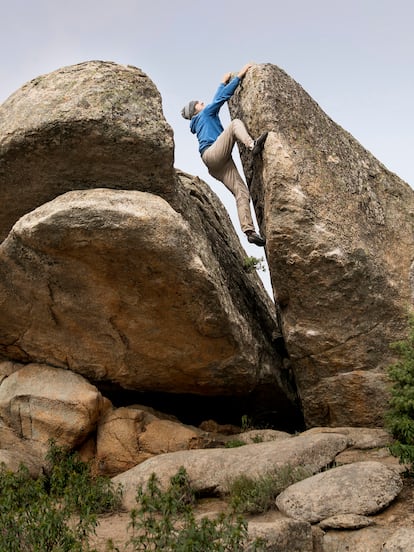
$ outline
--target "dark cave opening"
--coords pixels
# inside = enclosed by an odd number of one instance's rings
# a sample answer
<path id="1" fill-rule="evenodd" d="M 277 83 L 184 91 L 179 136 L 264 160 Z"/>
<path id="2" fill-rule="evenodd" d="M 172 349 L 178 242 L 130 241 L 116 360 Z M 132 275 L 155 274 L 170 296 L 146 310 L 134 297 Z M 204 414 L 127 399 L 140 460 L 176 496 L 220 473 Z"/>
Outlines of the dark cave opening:
<path id="1" fill-rule="evenodd" d="M 263 429 L 275 429 L 292 433 L 303 431 L 305 427 L 303 416 L 299 405 L 291 403 L 287 398 L 275 400 L 275 397 L 270 395 L 267 387 L 260 388 L 245 396 L 204 396 L 193 394 L 179 394 L 160 392 L 142 392 L 131 390 L 127 390 L 111 382 L 93 382 L 104 396 L 111 400 L 114 407 L 125 407 L 133 405 L 145 405 L 166 414 L 175 416 L 182 423 L 198 427 L 203 421 L 213 420 L 219 424 L 230 424 L 241 427 L 243 419 L 247 419 L 252 427 Z"/>

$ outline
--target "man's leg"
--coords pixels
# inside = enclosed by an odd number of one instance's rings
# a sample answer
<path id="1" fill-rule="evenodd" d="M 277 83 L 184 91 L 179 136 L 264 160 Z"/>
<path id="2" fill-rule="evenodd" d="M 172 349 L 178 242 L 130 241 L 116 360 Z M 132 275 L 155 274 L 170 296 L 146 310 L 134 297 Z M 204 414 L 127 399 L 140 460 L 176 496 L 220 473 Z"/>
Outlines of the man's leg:
<path id="1" fill-rule="evenodd" d="M 220 169 L 212 169 L 209 167 L 209 173 L 215 178 L 223 183 L 231 192 L 235 196 L 238 215 L 241 228 L 244 233 L 254 231 L 254 226 L 250 209 L 250 194 L 246 185 L 242 179 L 231 157 Z"/>
<path id="2" fill-rule="evenodd" d="M 242 142 L 246 147 L 251 148 L 256 144 L 248 133 L 242 121 L 235 119 L 230 124 L 217 139 L 215 143 L 204 152 L 202 158 L 212 176 L 223 183 L 232 193 L 235 197 L 239 220 L 242 231 L 247 235 L 249 242 L 254 243 L 260 246 L 264 246 L 265 240 L 258 235 L 255 231 L 250 209 L 250 194 L 234 163 L 231 155 L 236 140 Z"/>
<path id="3" fill-rule="evenodd" d="M 239 141 L 248 147 L 252 147 L 254 142 L 250 136 L 241 120 L 235 119 L 229 125 L 220 135 L 215 142 L 215 143 L 210 146 L 203 155 L 203 159 L 207 165 L 216 168 L 221 167 L 225 161 L 231 158 L 233 148 L 237 140 Z"/>

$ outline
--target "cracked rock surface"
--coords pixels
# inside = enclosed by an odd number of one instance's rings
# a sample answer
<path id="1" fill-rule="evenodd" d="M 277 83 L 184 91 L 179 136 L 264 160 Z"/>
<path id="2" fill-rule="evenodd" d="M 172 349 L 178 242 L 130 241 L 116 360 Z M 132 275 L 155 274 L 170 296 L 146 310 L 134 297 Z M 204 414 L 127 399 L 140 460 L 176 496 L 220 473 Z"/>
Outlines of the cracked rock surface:
<path id="1" fill-rule="evenodd" d="M 252 193 L 261 230 L 267 239 L 267 253 L 275 297 L 280 306 L 284 335 L 304 408 L 307 425 L 377 425 L 381 423 L 387 388 L 383 370 L 394 360 L 388 344 L 403 337 L 407 328 L 407 311 L 412 304 L 411 267 L 414 256 L 414 194 L 410 186 L 388 170 L 346 131 L 328 117 L 304 89 L 277 66 L 265 64 L 255 66 L 247 75 L 231 102 L 231 116 L 244 120 L 252 137 L 269 132 L 261 158 L 253 160 L 247 151 L 242 151 L 242 159 Z"/>

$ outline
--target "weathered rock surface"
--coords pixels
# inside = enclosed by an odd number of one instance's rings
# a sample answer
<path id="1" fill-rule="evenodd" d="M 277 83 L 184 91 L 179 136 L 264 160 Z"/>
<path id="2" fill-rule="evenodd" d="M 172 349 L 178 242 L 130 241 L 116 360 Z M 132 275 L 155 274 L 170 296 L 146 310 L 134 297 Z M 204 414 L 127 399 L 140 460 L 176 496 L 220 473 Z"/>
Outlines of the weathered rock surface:
<path id="1" fill-rule="evenodd" d="M 236 439 L 248 444 L 273 441 L 280 439 L 286 439 L 292 436 L 286 432 L 274 430 L 269 429 L 257 430 L 252 429 L 235 435 L 230 438 Z"/>
<path id="2" fill-rule="evenodd" d="M 164 453 L 193 448 L 202 448 L 201 441 L 202 432 L 196 428 L 183 425 L 178 422 L 166 419 L 161 419 L 138 407 L 120 408 L 109 411 L 99 422 L 97 432 L 95 461 L 101 474 L 114 475 L 125 471 L 153 456 Z"/>
<path id="3" fill-rule="evenodd" d="M 412 303 L 413 291 L 410 285 L 411 266 L 414 255 L 414 192 L 407 184 L 390 172 L 351 136 L 331 120 L 296 82 L 274 65 L 256 65 L 247 75 L 231 103 L 230 110 L 233 118 L 242 118 L 253 136 L 269 131 L 262 158 L 253 163 L 248 152 L 242 152 L 243 165 L 250 181 L 260 227 L 267 239 L 267 253 L 275 297 L 281 308 L 284 335 L 304 408 L 307 425 L 378 425 L 382 418 L 388 388 L 382 370 L 394 360 L 388 344 L 403 337 L 407 327 L 407 309 Z"/>
<path id="4" fill-rule="evenodd" d="M 382 552 L 414 552 L 414 528 L 401 528 L 394 533 L 383 545 Z"/>
<path id="5" fill-rule="evenodd" d="M 221 202 L 201 180 L 174 170 L 172 130 L 163 117 L 160 95 L 151 80 L 137 68 L 96 61 L 67 67 L 35 79 L 13 94 L 0 108 L 0 178 L 1 186 L 0 239 L 6 236 L 0 255 L 0 354 L 8 361 L 38 362 L 71 369 L 102 385 L 115 383 L 123 389 L 157 392 L 258 397 L 264 410 L 274 410 L 280 418 L 302 423 L 294 387 L 283 372 L 278 349 L 280 334 L 274 306 L 256 274 L 247 274 L 243 265 L 246 256 Z M 16 188 L 19 192 L 19 201 L 15 201 Z"/>
<path id="6" fill-rule="evenodd" d="M 253 540 L 258 538 L 266 540 L 266 548 L 262 549 L 271 552 L 313 552 L 313 543 L 311 526 L 307 523 L 291 519 L 284 518 L 270 523 L 262 522 L 249 522 L 248 527 L 249 537 Z"/>
<path id="7" fill-rule="evenodd" d="M 397 494 L 402 484 L 387 447 L 390 436 L 381 429 L 316 427 L 298 436 L 270 430 L 239 434 L 231 424 L 200 430 L 137 406 L 115 409 L 81 374 L 107 389 L 249 397 L 259 406 L 276 412 L 275 425 L 300 420 L 293 381 L 278 353 L 283 348 L 275 309 L 256 276 L 243 271 L 244 253 L 223 205 L 203 181 L 173 168 L 173 133 L 163 117 L 159 92 L 140 69 L 103 62 L 89 62 L 60 70 L 29 82 L 0 107 L 0 240 L 0 358 L 0 415 L 0 461 L 14 471 L 23 460 L 34 477 L 42 470 L 48 438 L 72 448 L 79 446 L 83 457 L 94 462 L 98 473 L 122 473 L 113 479 L 126 485 L 125 505 L 135 506 L 135 489 L 155 471 L 164 485 L 184 465 L 197 489 L 206 493 L 226 492 L 229 479 L 242 474 L 254 476 L 288 465 L 306 465 L 312 473 L 334 463 L 346 465 L 302 481 L 305 492 L 288 515 L 304 510 L 306 519 L 324 520 L 317 526 L 290 518 L 278 511 L 249 522 L 249 535 L 269 538 L 268 550 L 284 552 L 370 552 L 411 550 L 413 517 L 411 495 L 373 516 Z M 232 106 L 233 113 L 246 121 L 253 135 L 270 130 L 264 153 L 254 165 L 243 155 L 262 231 L 267 235 L 270 269 L 290 355 L 308 425 L 380 425 L 389 390 L 383 369 L 391 359 L 388 343 L 404 335 L 406 307 L 412 300 L 413 192 L 330 120 L 296 83 L 275 66 L 256 66 L 247 76 Z M 236 449 L 186 450 L 195 447 L 222 445 L 231 438 L 253 443 Z M 285 498 L 297 492 L 295 485 L 285 491 Z"/>
<path id="8" fill-rule="evenodd" d="M 278 496 L 276 500 L 277 507 L 287 516 L 312 523 L 341 514 L 352 514 L 365 515 L 374 514 L 391 503 L 402 489 L 402 483 L 399 474 L 394 470 L 378 462 L 361 462 L 332 469 L 318 474 L 292 485 Z"/>
<path id="9" fill-rule="evenodd" d="M 81 376 L 72 372 L 43 365 L 29 364 L 22 367 L 3 380 L 0 386 L 0 418 L 7 427 L 11 428 L 17 437 L 27 442 L 32 442 L 35 450 L 37 446 L 47 448 L 49 439 L 54 439 L 57 445 L 64 445 L 72 448 L 81 443 L 95 428 L 98 420 L 109 405 L 107 400 L 103 398 L 98 390 Z M 9 445 L 13 445 L 13 441 L 9 441 Z M 10 436 L 4 435 L 5 440 Z"/>
<path id="10" fill-rule="evenodd" d="M 172 130 L 163 116 L 160 94 L 151 80 L 138 68 L 108 62 L 92 61 L 63 68 L 49 74 L 40 76 L 20 88 L 0 106 L 0 202 L 4 207 L 0 212 L 0 241 L 5 238 L 13 225 L 23 215 L 68 190 L 103 187 L 152 191 L 164 196 L 172 195 L 175 185 L 173 166 L 173 141 Z"/>
<path id="11" fill-rule="evenodd" d="M 319 548 L 316 548 L 315 552 L 382 552 L 382 548 L 385 541 L 392 532 L 382 527 L 377 527 L 373 526 L 355 531 L 345 530 L 347 531 L 330 531 L 322 536 Z"/>
<path id="12" fill-rule="evenodd" d="M 272 399 L 282 407 L 288 403 L 281 379 L 280 358 L 274 348 L 270 333 L 256 316 L 260 309 L 271 319 L 271 314 L 257 296 L 257 311 L 250 312 L 239 298 L 240 292 L 233 293 L 202 231 L 196 234 L 186 220 L 161 197 L 144 192 L 99 189 L 68 192 L 22 217 L 0 247 L 0 352 L 8 359 L 41 362 L 70 369 L 95 382 L 104 381 L 114 382 L 127 389 L 181 393 L 236 395 L 251 392 L 259 383 L 271 385 Z M 233 272 L 244 272 L 240 256 Z"/>
<path id="13" fill-rule="evenodd" d="M 302 465 L 314 472 L 329 464 L 338 452 L 345 449 L 347 445 L 347 439 L 342 436 L 333 434 L 292 437 L 275 441 L 242 446 L 237 448 L 181 451 L 156 456 L 113 478 L 114 483 L 121 483 L 124 487 L 124 506 L 129 509 L 134 508 L 137 486 L 146 484 L 152 473 L 155 473 L 164 487 L 168 485 L 171 477 L 176 474 L 181 466 L 185 468 L 195 490 L 205 492 L 225 492 L 231 480 L 242 474 L 252 477 L 267 473 L 287 464 L 294 466 Z"/>
<path id="14" fill-rule="evenodd" d="M 13 472 L 17 472 L 23 464 L 28 470 L 30 475 L 34 478 L 38 477 L 41 473 L 42 462 L 35 457 L 31 454 L 26 454 L 19 451 L 16 451 L 4 449 L 0 449 L 0 467 L 4 465 L 7 470 Z"/>
<path id="15" fill-rule="evenodd" d="M 337 427 L 333 428 L 325 427 L 315 427 L 301 433 L 304 435 L 310 435 L 322 433 L 329 433 L 342 434 L 348 438 L 349 444 L 352 448 L 361 450 L 368 449 L 375 449 L 383 447 L 388 447 L 392 441 L 392 437 L 389 432 L 382 428 L 345 427 Z"/>

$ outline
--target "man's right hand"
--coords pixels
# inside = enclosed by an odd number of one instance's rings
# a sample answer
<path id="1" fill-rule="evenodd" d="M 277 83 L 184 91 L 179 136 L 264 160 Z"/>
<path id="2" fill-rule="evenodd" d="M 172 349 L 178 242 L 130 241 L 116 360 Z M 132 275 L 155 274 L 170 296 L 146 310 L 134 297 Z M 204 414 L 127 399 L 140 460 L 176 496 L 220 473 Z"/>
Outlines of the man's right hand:
<path id="1" fill-rule="evenodd" d="M 238 76 L 241 80 L 244 77 L 247 72 L 253 65 L 253 63 L 248 63 L 239 71 Z"/>

